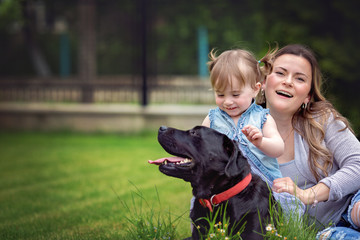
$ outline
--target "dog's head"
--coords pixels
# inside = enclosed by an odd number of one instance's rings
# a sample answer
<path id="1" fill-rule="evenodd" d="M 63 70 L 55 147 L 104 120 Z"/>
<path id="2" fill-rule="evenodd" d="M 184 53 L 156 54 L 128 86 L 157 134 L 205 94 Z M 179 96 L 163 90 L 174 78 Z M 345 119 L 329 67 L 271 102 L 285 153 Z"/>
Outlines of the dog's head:
<path id="1" fill-rule="evenodd" d="M 250 167 L 245 159 L 242 155 L 236 143 L 228 138 L 226 135 L 222 134 L 215 130 L 202 126 L 198 126 L 186 131 L 165 127 L 159 127 L 158 140 L 162 147 L 169 153 L 176 157 L 163 158 L 155 161 L 148 161 L 151 163 L 160 165 L 159 170 L 163 173 L 169 176 L 180 178 L 191 183 L 194 196 L 201 198 L 205 198 L 222 190 L 222 188 L 227 188 L 233 179 L 245 177 L 250 171 Z"/>

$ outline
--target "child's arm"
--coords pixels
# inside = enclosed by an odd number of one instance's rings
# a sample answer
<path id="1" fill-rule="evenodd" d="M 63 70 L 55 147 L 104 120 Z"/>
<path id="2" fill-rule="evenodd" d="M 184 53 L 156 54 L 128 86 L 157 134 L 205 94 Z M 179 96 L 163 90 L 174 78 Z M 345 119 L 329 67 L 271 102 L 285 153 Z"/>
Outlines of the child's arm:
<path id="1" fill-rule="evenodd" d="M 284 151 L 284 142 L 279 133 L 275 122 L 273 118 L 268 114 L 267 120 L 264 124 L 263 129 L 263 133 L 257 128 L 251 125 L 248 125 L 243 128 L 242 131 L 248 139 L 251 142 L 265 154 L 270 157 L 274 157 L 274 158 L 278 157 L 282 155 Z"/>
<path id="2" fill-rule="evenodd" d="M 207 115 L 202 124 L 202 126 L 205 126 L 210 128 L 210 120 L 208 115 Z"/>

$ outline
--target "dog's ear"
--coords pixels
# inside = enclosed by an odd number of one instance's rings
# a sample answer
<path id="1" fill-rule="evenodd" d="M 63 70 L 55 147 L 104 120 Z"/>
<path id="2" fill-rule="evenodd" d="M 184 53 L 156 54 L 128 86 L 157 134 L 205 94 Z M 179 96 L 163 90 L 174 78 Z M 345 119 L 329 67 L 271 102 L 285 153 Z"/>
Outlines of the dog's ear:
<path id="1" fill-rule="evenodd" d="M 228 156 L 229 156 L 233 155 L 234 151 L 236 148 L 235 143 L 230 139 L 226 136 L 224 134 L 223 139 L 223 148 L 226 152 Z"/>
<path id="2" fill-rule="evenodd" d="M 244 164 L 241 160 L 243 157 L 235 141 L 233 141 L 226 137 L 226 141 L 224 137 L 224 148 L 227 152 L 229 157 L 228 162 L 225 168 L 225 173 L 227 177 L 234 177 L 241 174 L 244 169 Z"/>

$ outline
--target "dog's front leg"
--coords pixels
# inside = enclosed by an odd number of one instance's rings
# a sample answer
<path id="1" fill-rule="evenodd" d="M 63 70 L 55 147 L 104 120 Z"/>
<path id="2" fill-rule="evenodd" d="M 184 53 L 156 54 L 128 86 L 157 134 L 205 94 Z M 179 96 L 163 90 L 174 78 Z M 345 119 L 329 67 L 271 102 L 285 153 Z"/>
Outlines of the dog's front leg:
<path id="1" fill-rule="evenodd" d="M 204 239 L 205 238 L 207 234 L 209 227 L 210 227 L 208 223 L 205 219 L 201 219 L 204 218 L 209 217 L 209 212 L 208 208 L 205 208 L 200 204 L 198 199 L 195 199 L 194 205 L 190 213 L 190 217 L 192 221 L 193 226 L 192 231 L 192 239 L 195 240 L 201 239 L 200 235 L 202 235 Z"/>
<path id="2" fill-rule="evenodd" d="M 205 239 L 207 235 L 208 231 L 206 230 L 210 228 L 209 227 L 208 222 L 202 219 L 201 220 L 197 218 L 199 220 L 193 220 L 192 237 L 193 240 Z"/>

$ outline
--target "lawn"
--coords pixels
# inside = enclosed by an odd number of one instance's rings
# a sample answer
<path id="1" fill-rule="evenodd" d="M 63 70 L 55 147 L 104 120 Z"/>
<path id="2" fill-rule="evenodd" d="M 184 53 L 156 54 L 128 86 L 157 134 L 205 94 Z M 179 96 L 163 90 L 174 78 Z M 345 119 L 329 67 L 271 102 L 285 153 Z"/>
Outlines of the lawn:
<path id="1" fill-rule="evenodd" d="M 51 133 L 41 132 L 0 132 L 0 239 L 123 239 L 130 224 L 126 219 L 135 216 L 133 212 L 124 207 L 124 203 L 133 208 L 141 209 L 145 212 L 152 208 L 166 213 L 170 212 L 172 217 L 183 216 L 176 222 L 179 238 L 190 236 L 190 223 L 188 217 L 189 203 L 191 196 L 191 188 L 189 184 L 179 179 L 168 177 L 160 173 L 156 167 L 147 163 L 147 159 L 155 159 L 167 155 L 157 141 L 156 132 L 150 132 L 133 135 L 101 134 Z M 143 200 L 138 196 L 142 194 Z"/>

